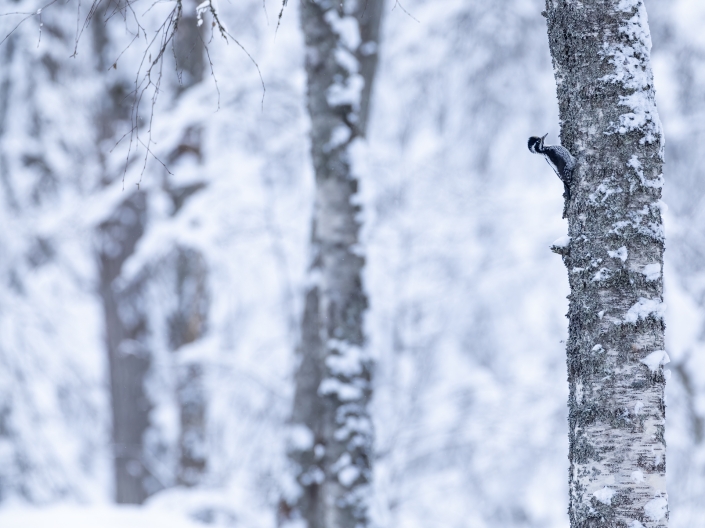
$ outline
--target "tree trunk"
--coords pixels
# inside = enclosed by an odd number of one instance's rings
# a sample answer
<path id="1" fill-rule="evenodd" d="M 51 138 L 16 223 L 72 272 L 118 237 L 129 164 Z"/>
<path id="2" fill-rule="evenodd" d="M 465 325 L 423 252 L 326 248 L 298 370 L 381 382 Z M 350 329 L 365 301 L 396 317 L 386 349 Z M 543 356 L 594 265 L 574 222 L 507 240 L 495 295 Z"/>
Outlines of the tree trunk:
<path id="1" fill-rule="evenodd" d="M 109 362 L 112 412 L 113 420 L 112 436 L 114 452 L 115 496 L 117 503 L 141 504 L 149 494 L 143 482 L 147 473 L 143 458 L 143 436 L 149 424 L 148 416 L 151 406 L 144 387 L 145 378 L 150 366 L 150 354 L 144 345 L 148 329 L 144 303 L 140 297 L 140 287 L 120 288 L 118 282 L 123 264 L 133 252 L 138 241 L 144 233 L 146 214 L 146 195 L 138 190 L 120 204 L 113 216 L 100 226 L 99 236 L 100 292 L 104 307 L 106 340 Z"/>
<path id="2" fill-rule="evenodd" d="M 655 104 L 650 57 L 651 42 L 643 0 L 611 0 L 599 2 L 580 2 L 576 0 L 546 0 L 548 32 L 557 85 L 562 142 L 578 160 L 568 212 L 570 242 L 552 247 L 563 256 L 570 282 L 568 362 L 570 453 L 570 521 L 572 527 L 666 527 L 668 518 L 665 470 L 665 373 L 662 367 L 669 359 L 664 350 L 663 260 L 664 238 L 661 214 L 663 139 Z"/>
<path id="3" fill-rule="evenodd" d="M 290 457 L 297 467 L 296 479 L 300 487 L 298 495 L 282 503 L 281 520 L 303 519 L 310 528 L 367 526 L 366 492 L 370 479 L 371 467 L 372 431 L 367 406 L 371 392 L 371 363 L 364 351 L 363 315 L 368 303 L 360 278 L 364 260 L 359 248 L 360 208 L 357 202 L 358 181 L 351 166 L 350 151 L 352 142 L 365 134 L 372 83 L 376 67 L 379 30 L 383 1 L 302 0 L 301 19 L 306 45 L 306 70 L 308 78 L 308 106 L 311 122 L 311 150 L 316 182 L 316 192 L 311 244 L 312 252 L 299 351 L 301 361 L 296 377 Z"/>
<path id="4" fill-rule="evenodd" d="M 207 400 L 204 384 L 204 373 L 202 364 L 197 361 L 179 361 L 177 356 L 177 382 L 176 387 L 180 421 L 179 444 L 179 460 L 176 478 L 180 485 L 191 487 L 201 483 L 207 467 L 206 431 L 205 427 Z M 177 306 L 169 320 L 170 336 L 170 348 L 177 353 L 179 348 L 197 340 L 204 334 L 209 306 L 209 297 L 206 286 L 207 269 L 204 257 L 196 250 L 185 248 L 178 248 L 174 258 Z"/>

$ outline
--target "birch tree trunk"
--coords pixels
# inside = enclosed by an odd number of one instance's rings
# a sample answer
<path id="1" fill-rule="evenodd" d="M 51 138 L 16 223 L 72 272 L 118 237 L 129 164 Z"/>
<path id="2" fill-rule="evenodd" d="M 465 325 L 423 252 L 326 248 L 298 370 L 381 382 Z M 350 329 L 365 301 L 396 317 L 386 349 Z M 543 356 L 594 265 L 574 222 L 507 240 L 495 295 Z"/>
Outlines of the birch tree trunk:
<path id="1" fill-rule="evenodd" d="M 651 43 L 644 0 L 546 0 L 546 14 L 560 110 L 562 142 L 578 160 L 568 213 L 570 243 L 554 245 L 553 250 L 563 255 L 570 283 L 568 362 L 570 450 L 570 527 L 666 527 L 668 519 L 665 467 L 665 373 L 662 366 L 669 361 L 664 348 L 663 262 L 664 240 L 661 212 L 663 139 L 655 102 L 650 56 Z"/>
<path id="2" fill-rule="evenodd" d="M 358 181 L 351 166 L 350 149 L 352 142 L 365 133 L 372 83 L 376 67 L 379 30 L 383 0 L 301 0 L 301 22 L 305 38 L 308 85 L 308 106 L 311 122 L 311 153 L 315 171 L 316 191 L 311 243 L 312 251 L 299 351 L 301 363 L 297 373 L 290 449 L 290 457 L 297 467 L 298 495 L 283 503 L 280 511 L 281 521 L 302 519 L 309 528 L 367 526 L 366 492 L 370 479 L 372 429 L 367 407 L 371 391 L 371 363 L 364 351 L 363 315 L 368 303 L 360 276 L 365 261 L 359 249 L 360 207 L 356 202 Z"/>

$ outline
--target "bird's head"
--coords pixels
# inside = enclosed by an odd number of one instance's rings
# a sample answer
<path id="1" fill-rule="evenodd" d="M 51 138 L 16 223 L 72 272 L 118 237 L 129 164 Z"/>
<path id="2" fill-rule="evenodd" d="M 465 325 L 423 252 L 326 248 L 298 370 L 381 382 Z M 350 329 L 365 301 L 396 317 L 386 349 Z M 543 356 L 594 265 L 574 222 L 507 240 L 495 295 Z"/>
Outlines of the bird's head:
<path id="1" fill-rule="evenodd" d="M 542 137 L 538 137 L 534 136 L 529 138 L 528 143 L 528 147 L 531 153 L 540 153 L 543 149 L 544 138 L 549 134 L 546 134 Z"/>

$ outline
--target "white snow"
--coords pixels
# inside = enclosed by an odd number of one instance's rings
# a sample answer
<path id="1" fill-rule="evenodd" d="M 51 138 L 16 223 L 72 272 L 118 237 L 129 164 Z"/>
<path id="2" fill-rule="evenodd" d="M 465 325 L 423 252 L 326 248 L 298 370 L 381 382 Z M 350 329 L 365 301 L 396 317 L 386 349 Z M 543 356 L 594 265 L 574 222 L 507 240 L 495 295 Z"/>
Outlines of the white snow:
<path id="1" fill-rule="evenodd" d="M 628 252 L 626 247 L 624 246 L 621 247 L 614 251 L 608 251 L 608 255 L 613 258 L 618 258 L 622 260 L 622 263 L 626 261 L 628 257 Z"/>
<path id="2" fill-rule="evenodd" d="M 359 52 L 364 56 L 368 56 L 377 53 L 378 47 L 377 43 L 373 41 L 369 41 L 362 44 L 359 48 Z"/>
<path id="3" fill-rule="evenodd" d="M 305 451 L 313 447 L 314 441 L 314 437 L 313 433 L 309 428 L 302 424 L 295 424 L 290 426 L 288 432 L 288 443 L 289 449 L 296 451 Z"/>
<path id="4" fill-rule="evenodd" d="M 319 467 L 315 466 L 310 469 L 304 474 L 301 477 L 301 481 L 304 486 L 309 485 L 314 483 L 319 484 L 325 481 L 325 473 Z"/>
<path id="5" fill-rule="evenodd" d="M 611 504 L 611 501 L 616 492 L 612 489 L 606 486 L 601 489 L 594 492 L 593 495 L 596 499 L 602 503 L 607 505 Z"/>
<path id="6" fill-rule="evenodd" d="M 635 323 L 640 319 L 645 320 L 647 317 L 652 316 L 658 319 L 663 319 L 666 307 L 664 303 L 657 299 L 650 299 L 642 297 L 626 312 L 623 321 L 627 323 Z"/>
<path id="7" fill-rule="evenodd" d="M 644 508 L 644 512 L 648 518 L 654 521 L 658 521 L 662 519 L 666 514 L 668 510 L 668 502 L 666 498 L 662 497 L 656 497 L 645 504 Z"/>
<path id="8" fill-rule="evenodd" d="M 336 62 L 342 66 L 350 73 L 359 73 L 359 62 L 355 56 L 349 50 L 342 48 L 336 48 L 335 51 Z"/>
<path id="9" fill-rule="evenodd" d="M 345 16 L 341 17 L 338 13 L 335 8 L 328 10 L 324 16 L 326 21 L 335 33 L 339 35 L 341 43 L 350 51 L 355 51 L 361 42 L 359 29 L 357 21 L 353 16 Z"/>
<path id="10" fill-rule="evenodd" d="M 553 242 L 552 246 L 559 248 L 565 248 L 569 246 L 571 240 L 571 236 L 565 235 L 560 237 Z"/>
<path id="11" fill-rule="evenodd" d="M 640 483 L 644 481 L 644 475 L 642 471 L 640 470 L 636 470 L 631 473 L 631 478 L 634 482 L 639 483 Z"/>
<path id="12" fill-rule="evenodd" d="M 197 26 L 200 27 L 203 23 L 203 14 L 211 9 L 211 0 L 205 0 L 196 7 L 197 19 Z"/>
<path id="13" fill-rule="evenodd" d="M 658 280 L 661 276 L 661 263 L 653 263 L 651 264 L 645 265 L 642 271 L 648 281 L 653 281 Z"/>
<path id="14" fill-rule="evenodd" d="M 349 105 L 355 108 L 359 108 L 361 93 L 364 86 L 364 80 L 362 76 L 358 74 L 350 74 L 343 83 L 337 83 L 330 86 L 326 95 L 328 103 L 331 107 Z"/>
<path id="15" fill-rule="evenodd" d="M 354 466 L 350 465 L 339 470 L 337 474 L 339 482 L 346 487 L 350 487 L 354 482 L 360 476 L 360 472 L 358 468 Z"/>
<path id="16" fill-rule="evenodd" d="M 179 512 L 135 506 L 99 505 L 91 506 L 69 505 L 46 507 L 11 507 L 0 509 L 0 525 L 4 528 L 46 528 L 50 527 L 63 528 L 152 528 L 158 527 L 179 528 L 202 528 L 204 524 L 189 519 Z"/>
<path id="17" fill-rule="evenodd" d="M 347 402 L 361 399 L 363 395 L 362 390 L 358 387 L 335 378 L 326 378 L 321 383 L 318 391 L 320 395 L 326 395 L 335 394 L 342 401 Z"/>
<path id="18" fill-rule="evenodd" d="M 639 401 L 634 404 L 634 414 L 639 415 L 644 406 L 643 402 Z"/>
<path id="19" fill-rule="evenodd" d="M 340 146 L 345 144 L 350 138 L 352 134 L 350 129 L 351 128 L 347 126 L 342 124 L 335 127 L 331 133 L 330 141 L 324 146 L 324 151 L 328 152 Z"/>
<path id="20" fill-rule="evenodd" d="M 639 361 L 644 364 L 654 373 L 658 370 L 661 365 L 664 365 L 670 362 L 670 358 L 667 353 L 663 350 L 659 350 L 651 353 L 647 356 Z"/>
<path id="21" fill-rule="evenodd" d="M 361 347 L 350 344 L 344 341 L 332 339 L 328 341 L 328 349 L 337 352 L 326 359 L 326 364 L 333 376 L 343 376 L 350 378 L 363 372 L 363 362 L 370 360 L 364 351 Z"/>
<path id="22" fill-rule="evenodd" d="M 628 44 L 604 45 L 604 52 L 614 66 L 614 73 L 602 78 L 608 82 L 619 82 L 629 90 L 633 90 L 631 94 L 620 97 L 620 104 L 629 107 L 631 111 L 621 115 L 619 124 L 615 129 L 621 134 L 638 128 L 645 133 L 642 142 L 650 143 L 662 139 L 662 128 L 656 107 L 653 86 L 653 77 L 650 67 L 642 68 L 642 57 L 649 57 L 652 45 L 648 25 L 647 15 L 643 0 L 623 0 L 623 12 L 631 12 L 636 9 L 635 14 L 618 30 L 628 38 Z"/>
<path id="23" fill-rule="evenodd" d="M 360 434 L 364 436 L 370 436 L 372 433 L 372 424 L 368 418 L 364 416 L 356 416 L 352 415 L 347 417 L 343 425 L 336 430 L 335 434 L 335 438 L 342 441 L 356 434 Z"/>

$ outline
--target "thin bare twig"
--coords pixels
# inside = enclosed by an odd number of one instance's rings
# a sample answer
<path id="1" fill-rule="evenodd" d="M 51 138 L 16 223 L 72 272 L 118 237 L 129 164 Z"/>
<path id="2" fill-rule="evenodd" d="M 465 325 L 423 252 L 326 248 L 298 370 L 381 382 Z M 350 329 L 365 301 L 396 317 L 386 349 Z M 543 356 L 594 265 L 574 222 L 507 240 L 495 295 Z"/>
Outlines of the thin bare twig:
<path id="1" fill-rule="evenodd" d="M 47 4 L 40 8 L 35 12 L 31 13 L 27 12 L 17 12 L 5 13 L 0 16 L 25 15 L 25 17 L 17 23 L 13 29 L 8 32 L 2 40 L 0 40 L 0 45 L 2 45 L 5 41 L 9 39 L 12 34 L 27 20 L 36 16 L 40 16 L 43 10 L 51 6 L 60 0 L 52 0 Z"/>
<path id="2" fill-rule="evenodd" d="M 395 0 L 395 4 L 392 9 L 392 11 L 398 6 L 402 11 L 412 19 L 418 23 L 420 23 L 420 21 L 414 17 L 411 13 L 409 13 L 399 1 L 400 0 Z"/>
<path id="3" fill-rule="evenodd" d="M 133 36 L 130 42 L 119 53 L 109 68 L 117 69 L 117 63 L 142 35 L 144 39 L 144 49 L 135 74 L 132 90 L 126 94 L 125 99 L 132 99 L 130 111 L 130 128 L 110 149 L 111 153 L 125 138 L 129 138 L 122 178 L 123 187 L 135 146 L 141 145 L 145 150 L 138 186 L 146 170 L 148 158 L 153 157 L 171 174 L 167 166 L 153 151 L 153 129 L 155 117 L 155 107 L 161 91 L 165 54 L 170 46 L 174 54 L 177 78 L 181 84 L 182 77 L 174 47 L 176 33 L 183 16 L 182 0 L 153 0 L 140 16 L 135 11 L 136 4 L 141 0 L 92 0 L 84 18 L 81 14 L 82 0 L 77 1 L 76 30 L 72 57 L 77 57 L 78 45 L 85 31 L 91 23 L 96 23 L 95 19 L 97 14 L 103 12 L 102 23 L 107 24 L 115 15 L 120 15 L 128 33 Z M 266 89 L 262 74 L 257 62 L 243 45 L 227 31 L 211 1 L 200 5 L 198 11 L 199 26 L 202 22 L 201 13 L 207 11 L 213 18 L 212 28 L 214 33 L 216 28 L 227 44 L 232 40 L 247 56 L 256 69 L 262 86 L 261 107 L 263 111 Z M 175 4 L 150 37 L 142 22 L 143 18 L 158 4 L 170 2 Z M 0 14 L 0 16 L 18 15 L 23 17 L 0 42 L 0 46 L 25 22 L 35 16 L 41 17 L 42 11 L 56 4 L 60 0 L 51 0 L 35 12 L 13 12 Z M 217 94 L 217 112 L 220 108 L 221 94 L 208 44 L 201 38 Z M 139 110 L 149 100 L 149 114 L 145 121 Z M 142 134 L 142 128 L 146 124 L 146 132 Z M 41 24 L 38 40 L 41 42 Z M 288 0 L 283 0 L 284 7 Z"/>

